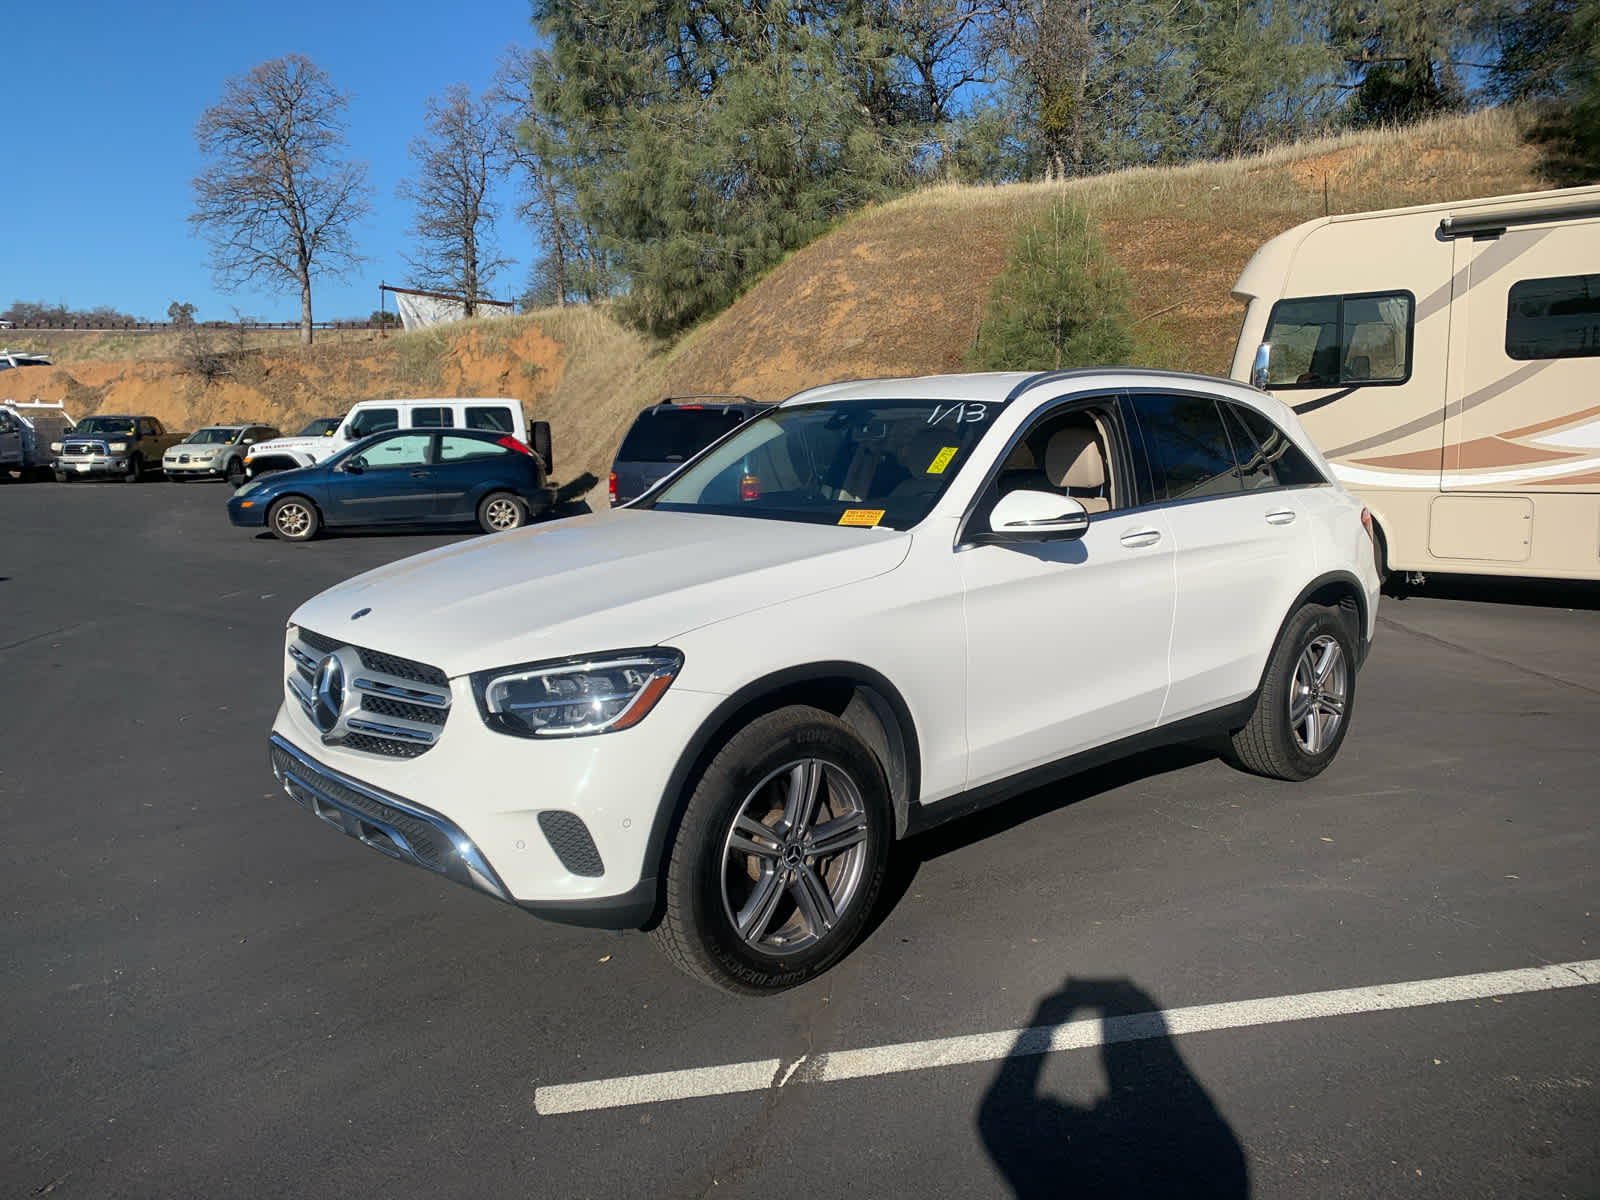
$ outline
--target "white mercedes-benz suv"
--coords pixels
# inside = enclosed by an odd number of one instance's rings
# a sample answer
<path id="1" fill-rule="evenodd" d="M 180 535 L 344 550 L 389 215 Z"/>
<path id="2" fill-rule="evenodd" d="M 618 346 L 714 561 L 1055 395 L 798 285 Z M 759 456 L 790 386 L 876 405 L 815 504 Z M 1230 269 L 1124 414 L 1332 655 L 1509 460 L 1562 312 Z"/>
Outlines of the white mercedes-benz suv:
<path id="1" fill-rule="evenodd" d="M 806 390 L 726 436 L 627 507 L 456 544 L 360 575 L 302 604 L 286 632 L 285 698 L 270 739 L 273 768 L 292 798 L 367 845 L 558 921 L 652 931 L 667 955 L 692 975 L 736 992 L 775 992 L 826 970 L 864 930 L 895 841 L 947 819 L 1153 744 L 1211 738 L 1235 765 L 1282 780 L 1306 780 L 1329 765 L 1350 728 L 1358 670 L 1374 632 L 1379 588 L 1367 512 L 1336 482 L 1290 410 L 1262 392 L 1224 380 L 1128 368 L 855 381 Z"/>

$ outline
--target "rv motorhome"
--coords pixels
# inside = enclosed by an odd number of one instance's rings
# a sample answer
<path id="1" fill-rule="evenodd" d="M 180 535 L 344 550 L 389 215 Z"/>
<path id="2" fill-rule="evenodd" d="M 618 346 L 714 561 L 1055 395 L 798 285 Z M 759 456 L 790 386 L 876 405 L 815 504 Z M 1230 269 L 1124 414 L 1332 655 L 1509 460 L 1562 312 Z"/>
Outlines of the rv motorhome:
<path id="1" fill-rule="evenodd" d="M 1600 185 L 1326 218 L 1299 225 L 1257 249 L 1232 291 L 1247 306 L 1231 374 L 1262 386 L 1293 408 L 1344 484 L 1364 500 L 1380 530 L 1381 566 L 1392 572 L 1443 572 L 1600 579 Z"/>

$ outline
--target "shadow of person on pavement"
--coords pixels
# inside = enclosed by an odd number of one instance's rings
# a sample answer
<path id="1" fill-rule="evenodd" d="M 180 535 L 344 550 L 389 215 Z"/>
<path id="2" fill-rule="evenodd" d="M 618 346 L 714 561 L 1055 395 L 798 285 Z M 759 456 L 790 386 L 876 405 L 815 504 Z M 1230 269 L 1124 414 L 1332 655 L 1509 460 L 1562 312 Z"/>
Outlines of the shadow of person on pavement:
<path id="1" fill-rule="evenodd" d="M 1247 1166 L 1242 1148 L 1209 1096 L 1184 1063 L 1152 998 L 1127 980 L 1069 979 L 1060 990 L 1040 1002 L 1032 1026 L 1021 1033 L 981 1103 L 977 1123 L 986 1149 L 1021 1200 L 1049 1197 L 1139 1198 L 1243 1198 L 1249 1195 Z M 1108 1090 L 1098 1101 L 1084 1106 L 1040 1093 L 1041 1076 L 1053 1035 L 1073 1021 L 1085 1036 L 1077 1045 L 1099 1045 Z"/>

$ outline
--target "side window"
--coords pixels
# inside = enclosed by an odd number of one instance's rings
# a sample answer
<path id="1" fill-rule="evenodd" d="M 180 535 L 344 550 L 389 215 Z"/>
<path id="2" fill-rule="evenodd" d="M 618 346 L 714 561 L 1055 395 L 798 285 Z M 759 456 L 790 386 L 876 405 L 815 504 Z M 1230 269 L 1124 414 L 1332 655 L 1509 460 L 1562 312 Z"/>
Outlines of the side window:
<path id="1" fill-rule="evenodd" d="M 429 428 L 450 427 L 453 423 L 452 414 L 449 407 L 420 407 L 412 409 L 410 427 L 417 428 Z"/>
<path id="2" fill-rule="evenodd" d="M 504 456 L 512 451 L 493 442 L 448 435 L 440 435 L 437 463 L 443 464 L 474 459 L 482 459 Z"/>
<path id="3" fill-rule="evenodd" d="M 1168 502 L 1235 494 L 1241 490 L 1240 479 L 1218 404 L 1212 397 L 1144 394 L 1132 397 L 1159 490 L 1163 485 Z"/>
<path id="4" fill-rule="evenodd" d="M 1308 456 L 1266 416 L 1246 406 L 1223 402 L 1221 406 L 1239 464 L 1241 481 L 1246 490 L 1270 487 L 1291 487 L 1321 484 L 1327 482 Z"/>
<path id="5" fill-rule="evenodd" d="M 467 407 L 465 411 L 465 427 L 469 429 L 493 431 L 503 433 L 512 433 L 514 429 L 511 409 L 502 406 L 492 407 Z"/>
<path id="6" fill-rule="evenodd" d="M 147 418 L 139 420 L 137 433 L 139 437 L 152 437 L 157 435 L 157 429 L 153 420 Z"/>
<path id="7" fill-rule="evenodd" d="M 980 510 L 986 512 L 998 498 L 1016 490 L 1048 491 L 1074 498 L 1091 514 L 1127 505 L 1127 483 L 1114 478 L 1115 463 L 1121 461 L 1109 437 L 1114 424 L 1107 411 L 1077 406 L 1071 410 L 1048 413 L 1037 420 L 1011 450 L 987 490 Z"/>
<path id="8" fill-rule="evenodd" d="M 398 427 L 398 411 L 394 408 L 369 408 L 357 412 L 351 419 L 348 429 L 352 440 Z"/>
<path id="9" fill-rule="evenodd" d="M 417 434 L 392 437 L 367 448 L 361 455 L 368 469 L 379 469 L 421 466 L 427 464 L 429 447 L 432 440 L 432 434 Z"/>
<path id="10" fill-rule="evenodd" d="M 1264 340 L 1269 344 L 1268 386 L 1273 388 L 1314 387 L 1318 388 L 1403 382 L 1409 378 L 1415 301 L 1409 291 L 1358 295 L 1286 299 L 1274 304 Z"/>
<path id="11" fill-rule="evenodd" d="M 1559 358 L 1600 356 L 1600 273 L 1518 281 L 1509 288 L 1505 348 L 1509 358 L 1522 361 Z"/>

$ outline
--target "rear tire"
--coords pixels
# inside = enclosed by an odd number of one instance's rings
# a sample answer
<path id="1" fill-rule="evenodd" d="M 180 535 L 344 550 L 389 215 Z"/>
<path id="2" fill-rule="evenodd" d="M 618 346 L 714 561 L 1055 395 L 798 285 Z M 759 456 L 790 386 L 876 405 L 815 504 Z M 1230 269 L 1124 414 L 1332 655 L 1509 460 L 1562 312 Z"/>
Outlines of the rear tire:
<path id="1" fill-rule="evenodd" d="M 485 533 L 495 533 L 515 529 L 527 524 L 529 519 L 528 507 L 521 498 L 509 492 L 497 491 L 485 496 L 480 502 L 477 509 L 477 520 L 480 527 Z"/>
<path id="2" fill-rule="evenodd" d="M 314 505 L 309 499 L 298 496 L 286 496 L 274 502 L 268 512 L 267 523 L 273 534 L 282 540 L 294 542 L 305 542 L 316 536 L 321 524 L 320 518 Z"/>
<path id="3" fill-rule="evenodd" d="M 688 974 L 730 993 L 763 995 L 793 987 L 825 971 L 849 951 L 865 929 L 880 892 L 889 856 L 894 818 L 883 771 L 876 756 L 846 724 L 824 711 L 793 705 L 756 718 L 729 739 L 700 777 L 690 798 L 666 866 L 666 914 L 651 935 L 669 959 Z"/>
<path id="4" fill-rule="evenodd" d="M 1326 768 L 1336 755 L 1348 730 L 1356 695 L 1356 661 L 1349 623 L 1341 609 L 1309 604 L 1301 608 L 1285 626 L 1269 660 L 1254 710 L 1244 727 L 1232 735 L 1228 760 L 1241 769 L 1266 777 L 1289 781 L 1309 780 Z"/>

